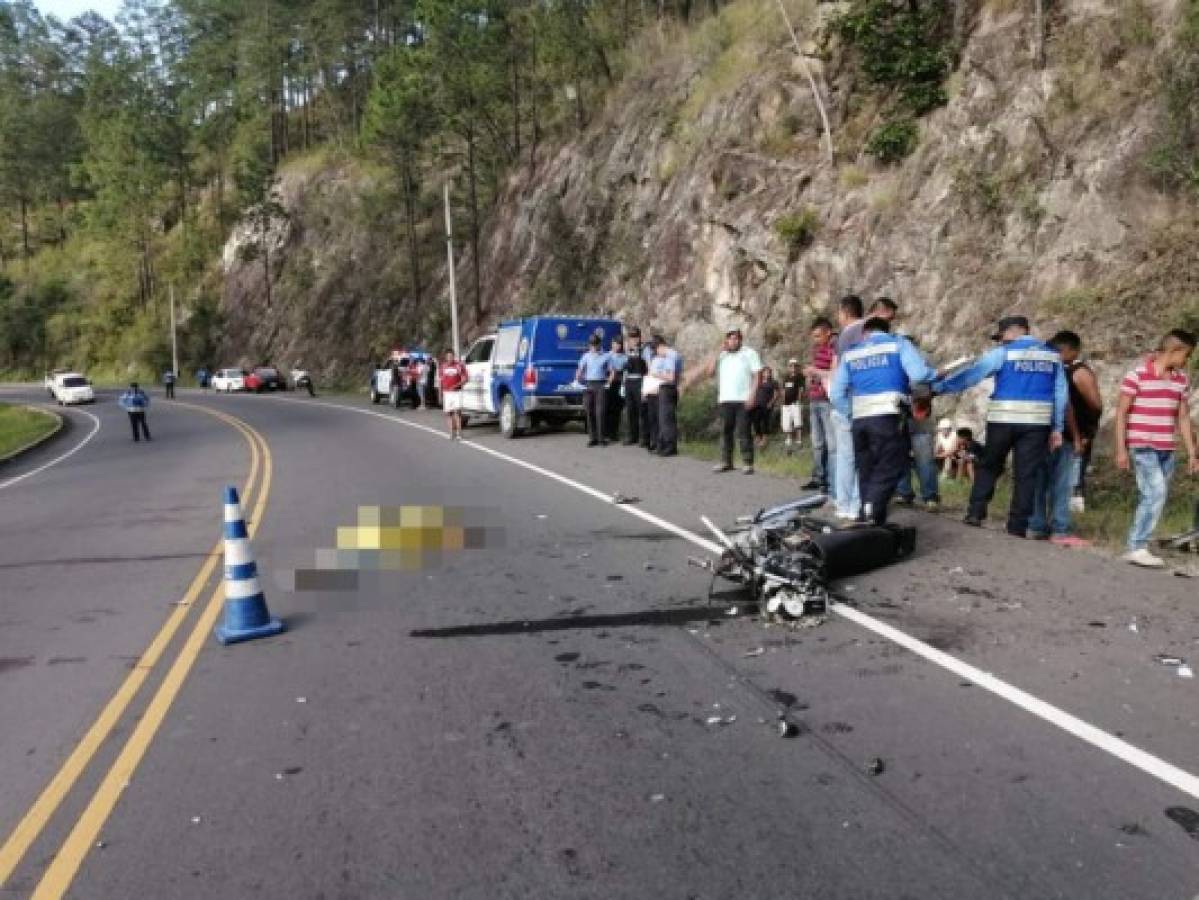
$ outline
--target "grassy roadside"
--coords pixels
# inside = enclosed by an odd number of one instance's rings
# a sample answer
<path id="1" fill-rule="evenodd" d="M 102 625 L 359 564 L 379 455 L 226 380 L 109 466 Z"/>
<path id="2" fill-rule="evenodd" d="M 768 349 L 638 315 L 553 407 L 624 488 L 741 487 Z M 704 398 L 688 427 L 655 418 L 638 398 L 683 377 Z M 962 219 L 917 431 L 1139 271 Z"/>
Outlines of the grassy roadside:
<path id="1" fill-rule="evenodd" d="M 24 407 L 0 403 L 0 459 L 53 431 L 57 426 L 57 420 L 53 415 Z"/>
<path id="2" fill-rule="evenodd" d="M 1100 458 L 1088 478 L 1087 511 L 1072 516 L 1075 534 L 1113 550 L 1122 549 L 1137 501 L 1135 482 L 1130 474 L 1118 472 L 1107 458 Z M 813 462 L 808 442 L 790 457 L 783 452 L 783 437 L 774 434 L 767 448 L 755 450 L 755 467 L 758 471 L 794 480 L 796 489 L 810 477 Z M 1185 475 L 1179 468 L 1171 485 L 1171 495 L 1157 532 L 1158 536 L 1172 534 L 1190 529 L 1199 479 Z M 961 480 L 942 479 L 939 484 L 942 501 L 940 514 L 955 517 L 964 515 L 969 494 L 969 484 Z M 715 439 L 693 438 L 680 442 L 679 451 L 686 455 L 715 462 L 719 457 L 719 444 Z M 998 483 L 995 498 L 989 508 L 990 518 L 1002 521 L 1010 502 L 1010 476 L 1005 474 Z"/>

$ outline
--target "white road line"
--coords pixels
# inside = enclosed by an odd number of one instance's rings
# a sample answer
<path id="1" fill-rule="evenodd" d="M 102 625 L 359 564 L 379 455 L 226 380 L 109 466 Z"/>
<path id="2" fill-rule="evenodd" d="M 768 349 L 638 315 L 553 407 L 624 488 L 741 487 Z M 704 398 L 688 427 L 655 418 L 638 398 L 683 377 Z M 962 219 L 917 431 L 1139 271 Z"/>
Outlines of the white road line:
<path id="1" fill-rule="evenodd" d="M 833 612 L 1004 699 L 1016 706 L 1194 798 L 1199 799 L 1199 777 L 1143 750 L 1043 700 L 852 607 L 836 603 L 831 606 Z M 471 441 L 462 441 L 465 445 L 563 484 L 611 505 L 610 495 L 552 471 Z M 626 505 L 613 505 L 619 510 L 662 528 L 714 554 L 722 552 L 720 546 L 686 529 L 637 508 Z M 321 402 L 322 405 L 370 415 L 446 438 L 442 431 L 392 415 L 334 403 Z"/>
<path id="2" fill-rule="evenodd" d="M 76 410 L 91 419 L 93 423 L 93 428 L 87 436 L 67 452 L 35 469 L 23 474 L 4 481 L 0 481 L 0 490 L 13 486 L 71 457 L 91 441 L 100 429 L 101 425 L 99 418 L 89 412 L 82 410 Z"/>

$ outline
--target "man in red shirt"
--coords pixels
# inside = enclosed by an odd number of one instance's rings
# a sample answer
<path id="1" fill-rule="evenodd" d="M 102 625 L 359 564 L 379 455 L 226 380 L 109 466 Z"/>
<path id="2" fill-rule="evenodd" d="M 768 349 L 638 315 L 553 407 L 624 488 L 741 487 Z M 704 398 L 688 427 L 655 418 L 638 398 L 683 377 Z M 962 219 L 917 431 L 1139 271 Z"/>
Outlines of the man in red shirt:
<path id="1" fill-rule="evenodd" d="M 443 353 L 443 360 L 440 370 L 440 385 L 442 393 L 442 403 L 447 419 L 451 440 L 461 439 L 462 423 L 462 389 L 466 384 L 468 377 L 466 366 L 457 360 L 453 350 L 447 348 Z"/>
<path id="2" fill-rule="evenodd" d="M 1148 542 L 1157 525 L 1166 502 L 1169 482 L 1175 467 L 1176 433 L 1181 430 L 1188 457 L 1188 471 L 1199 474 L 1199 456 L 1189 410 L 1188 395 L 1189 381 L 1183 371 L 1196 345 L 1196 336 L 1182 329 L 1169 332 L 1156 351 L 1146 356 L 1136 368 L 1125 376 L 1121 384 L 1115 432 L 1117 465 L 1122 471 L 1134 470 L 1139 498 L 1128 540 L 1127 563 L 1159 569 L 1165 562 L 1148 550 Z"/>
<path id="3" fill-rule="evenodd" d="M 836 437 L 831 418 L 831 409 L 827 389 L 832 378 L 836 355 L 836 343 L 831 322 L 826 318 L 822 317 L 815 320 L 810 331 L 812 345 L 810 363 L 803 371 L 807 378 L 813 460 L 812 478 L 802 487 L 808 490 L 818 490 L 827 494 L 832 494 L 832 478 L 836 449 Z"/>

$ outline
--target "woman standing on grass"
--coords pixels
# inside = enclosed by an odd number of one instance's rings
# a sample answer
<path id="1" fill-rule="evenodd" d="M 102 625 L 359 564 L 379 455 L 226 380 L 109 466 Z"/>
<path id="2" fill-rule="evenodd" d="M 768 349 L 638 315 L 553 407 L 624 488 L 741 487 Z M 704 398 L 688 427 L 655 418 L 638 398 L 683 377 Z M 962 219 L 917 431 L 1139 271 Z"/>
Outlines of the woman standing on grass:
<path id="1" fill-rule="evenodd" d="M 775 378 L 771 367 L 767 366 L 762 369 L 761 378 L 756 390 L 756 399 L 754 407 L 751 411 L 751 421 L 758 449 L 764 449 L 767 445 L 771 422 L 771 418 L 779 400 L 779 385 Z"/>

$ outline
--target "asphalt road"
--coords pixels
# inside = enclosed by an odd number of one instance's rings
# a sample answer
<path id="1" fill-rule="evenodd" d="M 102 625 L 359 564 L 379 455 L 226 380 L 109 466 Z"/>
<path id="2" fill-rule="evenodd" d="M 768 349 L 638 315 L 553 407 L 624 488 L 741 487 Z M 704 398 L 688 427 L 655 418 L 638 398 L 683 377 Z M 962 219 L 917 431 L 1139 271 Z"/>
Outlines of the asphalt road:
<path id="1" fill-rule="evenodd" d="M 793 630 L 706 608 L 707 576 L 686 562 L 704 551 L 659 522 L 696 530 L 701 512 L 722 521 L 794 494 L 794 486 L 765 476 L 713 475 L 697 460 L 654 460 L 634 448 L 586 449 L 572 432 L 507 442 L 490 426 L 468 428 L 468 444 L 446 442 L 435 414 L 392 411 L 347 399 L 181 395 L 191 407 L 156 399 L 151 415 L 154 443 L 134 445 L 110 396 L 90 409 L 103 427 L 73 456 L 7 488 L 5 482 L 71 449 L 92 427 L 77 411 L 70 431 L 0 481 L 0 838 L 7 840 L 32 807 L 48 812 L 2 887 L 5 896 L 56 896 L 46 875 L 75 853 L 79 866 L 61 886 L 70 897 L 509 898 L 884 898 L 977 897 L 1182 898 L 1199 896 L 1199 837 L 1185 828 L 1199 808 L 1199 682 L 1153 660 L 1156 653 L 1199 657 L 1195 582 L 1135 570 L 1095 553 L 1063 551 L 917 514 L 921 549 L 914 560 L 840 586 L 862 621 L 835 615 L 817 627 Z M 271 610 L 290 625 L 280 637 L 222 648 L 207 634 L 178 691 L 155 707 L 217 580 L 196 589 L 196 602 L 178 607 L 219 536 L 221 486 L 251 476 L 251 443 L 233 427 L 194 406 L 230 412 L 264 437 L 272 466 L 255 546 Z M 466 506 L 504 532 L 490 547 L 447 553 L 438 566 L 394 575 L 361 594 L 293 592 L 288 585 L 363 507 L 426 504 Z M 185 617 L 128 705 L 51 809 L 45 792 L 170 616 Z M 1052 706 L 1045 716 L 881 635 L 887 624 Z M 1065 729 L 1058 710 L 1104 731 L 1113 746 L 1096 746 Z M 641 497 L 633 507 L 614 506 L 580 487 Z M 126 771 L 127 746 L 153 725 L 144 754 Z M 801 735 L 781 740 L 774 719 L 786 708 Z M 115 776 L 112 813 L 94 812 Z M 1154 759 L 1178 767 L 1154 774 Z M 1130 762 L 1128 747 L 1153 755 Z"/>

